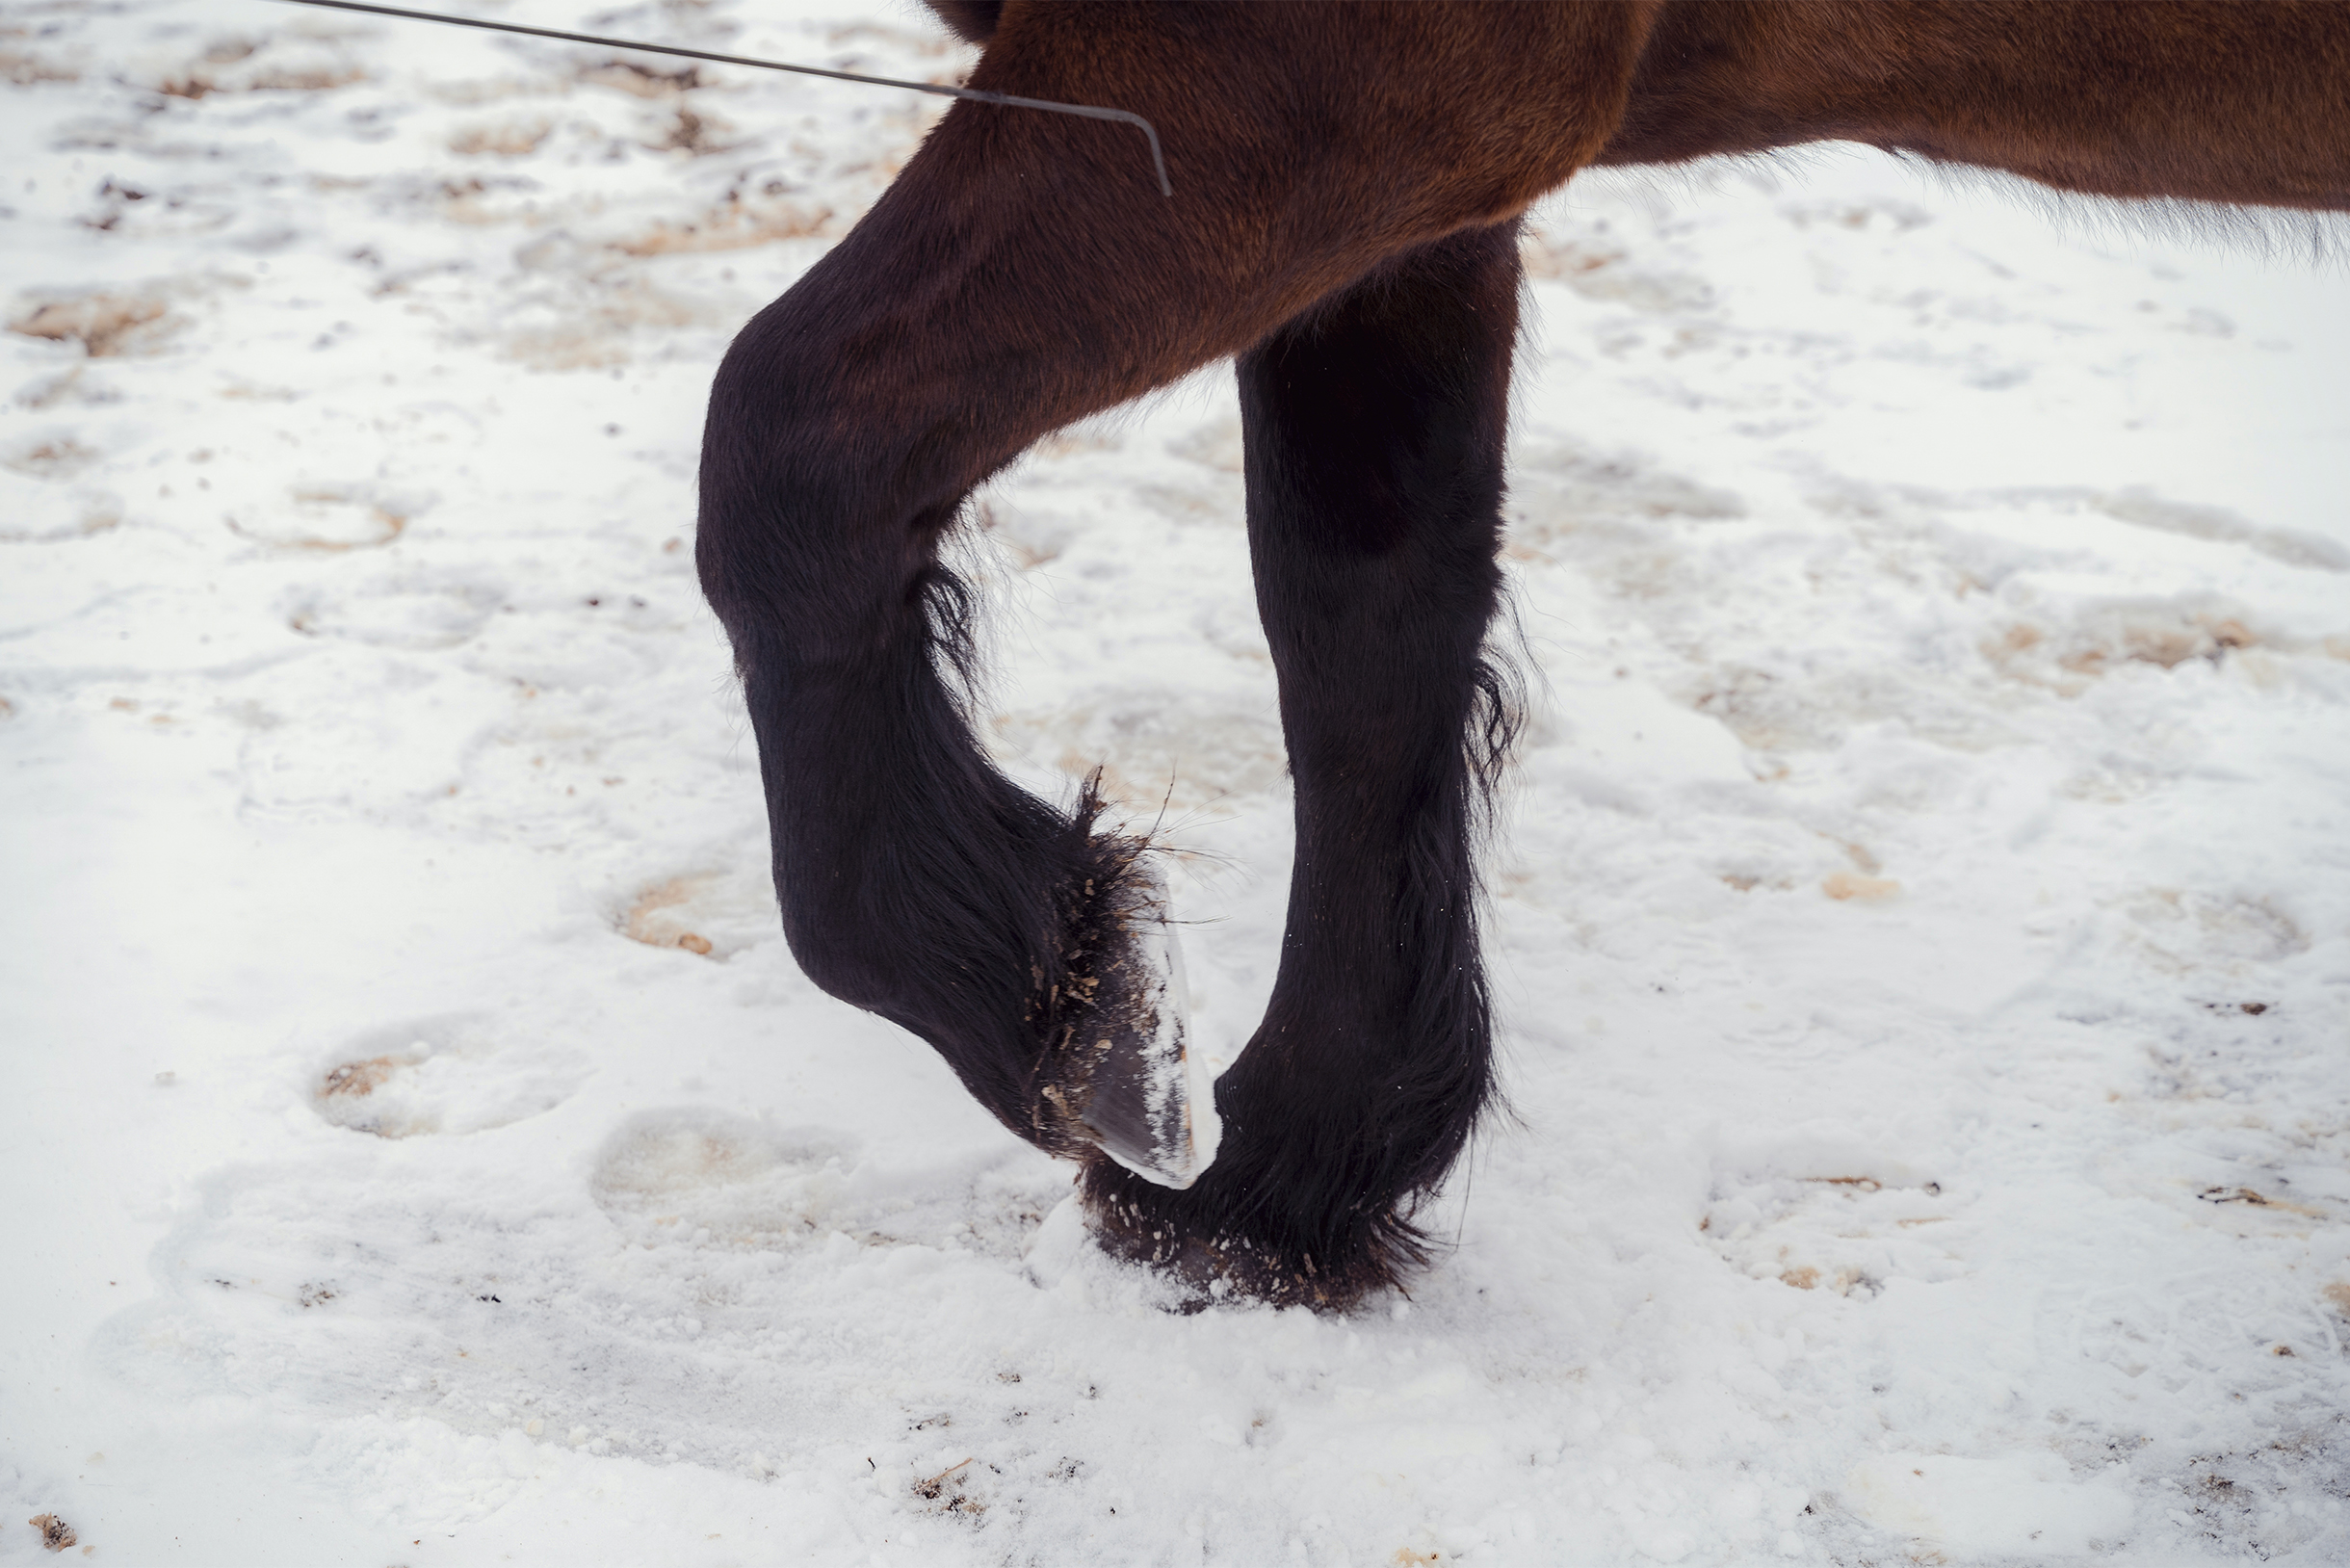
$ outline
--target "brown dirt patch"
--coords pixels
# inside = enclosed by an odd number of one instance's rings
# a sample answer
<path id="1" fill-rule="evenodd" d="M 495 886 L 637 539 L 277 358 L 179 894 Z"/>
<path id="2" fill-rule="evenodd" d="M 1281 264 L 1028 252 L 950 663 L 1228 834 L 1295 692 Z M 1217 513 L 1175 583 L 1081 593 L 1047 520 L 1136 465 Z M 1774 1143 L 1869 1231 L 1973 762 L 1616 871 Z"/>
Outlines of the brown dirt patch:
<path id="1" fill-rule="evenodd" d="M 10 322 L 8 329 L 17 334 L 56 341 L 79 341 L 91 357 L 117 356 L 151 346 L 175 326 L 164 301 L 150 297 L 94 294 L 75 299 L 46 302 Z"/>
<path id="2" fill-rule="evenodd" d="M 2027 622 L 2014 622 L 1979 645 L 1984 658 L 2002 675 L 2068 696 L 2077 695 L 2092 682 L 2128 664 L 2143 664 L 2168 670 L 2198 660 L 2219 665 L 2234 652 L 2275 644 L 2237 615 L 2216 609 L 2188 611 L 2175 606 L 2139 606 L 2093 611 L 2069 627 L 2050 627 Z"/>
<path id="3" fill-rule="evenodd" d="M 407 1059 L 387 1055 L 364 1060 L 345 1063 L 332 1068 L 325 1075 L 319 1092 L 321 1098 L 364 1096 L 370 1094 L 401 1067 L 411 1064 Z"/>
<path id="4" fill-rule="evenodd" d="M 689 65 L 674 70 L 664 70 L 627 62 L 614 61 L 581 72 L 578 81 L 612 88 L 636 97 L 651 99 L 672 96 L 701 86 L 697 66 Z"/>
<path id="5" fill-rule="evenodd" d="M 987 1503 L 965 1487 L 974 1460 L 967 1458 L 935 1476 L 915 1482 L 912 1487 L 914 1494 L 931 1505 L 927 1511 L 975 1519 L 986 1511 Z"/>
<path id="6" fill-rule="evenodd" d="M 30 477 L 44 480 L 59 480 L 70 478 L 97 461 L 101 456 L 97 451 L 66 438 L 39 443 L 0 460 L 0 465 Z"/>
<path id="7" fill-rule="evenodd" d="M 644 891 L 629 908 L 622 926 L 623 934 L 641 944 L 662 948 L 678 948 L 706 957 L 712 954 L 715 944 L 699 933 L 682 928 L 682 916 L 669 912 L 695 900 L 715 879 L 706 875 L 674 878 Z"/>
<path id="8" fill-rule="evenodd" d="M 510 122 L 463 128 L 452 137 L 449 144 L 452 151 L 462 156 L 483 156 L 519 157 L 535 152 L 551 132 L 551 127 L 545 120 L 528 123 Z"/>
<path id="9" fill-rule="evenodd" d="M 264 68 L 251 72 L 241 81 L 224 81 L 200 65 L 160 83 L 158 90 L 166 95 L 196 100 L 218 91 L 328 91 L 364 80 L 367 73 L 356 67 Z"/>
<path id="10" fill-rule="evenodd" d="M 2329 1217 L 2324 1212 L 2312 1207 L 2269 1196 L 2252 1189 L 2241 1187 L 2214 1187 L 2197 1193 L 2202 1201 L 2214 1204 L 2239 1204 L 2252 1208 L 2297 1214 L 2308 1217 L 2322 1218 Z"/>

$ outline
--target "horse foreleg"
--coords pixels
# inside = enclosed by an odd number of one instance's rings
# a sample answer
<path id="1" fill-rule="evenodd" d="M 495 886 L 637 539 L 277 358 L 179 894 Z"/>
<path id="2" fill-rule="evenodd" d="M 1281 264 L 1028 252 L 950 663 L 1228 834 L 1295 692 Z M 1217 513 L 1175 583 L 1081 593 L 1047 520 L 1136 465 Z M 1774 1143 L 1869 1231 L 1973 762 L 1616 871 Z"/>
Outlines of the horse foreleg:
<path id="1" fill-rule="evenodd" d="M 1496 557 L 1519 271 L 1514 223 L 1465 231 L 1403 256 L 1274 333 L 1240 359 L 1249 532 L 1260 611 L 1275 662 L 1295 796 L 1296 846 L 1282 963 L 1263 1026 L 1217 1087 L 1224 1140 L 1216 1164 L 1186 1193 L 1148 1188 L 1107 1164 L 1088 1170 L 1087 1191 L 1106 1241 L 1125 1254 L 1268 1299 L 1338 1306 L 1395 1280 L 1425 1255 L 1410 1211 L 1450 1168 L 1493 1092 L 1491 1029 L 1476 939 L 1473 826 L 1507 730 L 1500 681 L 1483 654 L 1501 591 Z"/>
<path id="2" fill-rule="evenodd" d="M 995 770 L 973 735 L 959 687 L 971 665 L 969 590 L 938 560 L 937 547 L 971 487 L 1047 429 L 1147 386 L 1040 340 L 1020 285 L 1053 292 L 1058 279 L 1002 275 L 997 253 L 1031 244 L 1010 197 L 972 219 L 937 148 L 890 194 L 874 216 L 739 337 L 715 382 L 704 446 L 697 558 L 705 591 L 730 635 L 759 751 L 783 929 L 803 970 L 827 992 L 897 1022 L 932 1043 L 973 1095 L 1010 1130 L 1055 1155 L 1101 1147 L 1166 1181 L 1187 1181 L 1209 1152 L 1189 1137 L 1159 912 L 1136 840 L 1097 831 L 1090 792 L 1065 812 L 1027 795 Z"/>
<path id="3" fill-rule="evenodd" d="M 1007 3 L 972 86 L 1030 97 L 1129 108 L 1158 126 L 1177 190 L 1162 197 L 1131 131 L 1060 116 L 957 104 L 858 227 L 743 331 L 716 379 L 705 439 L 697 558 L 706 593 L 732 640 L 760 752 L 782 921 L 796 956 L 820 986 L 920 1033 L 1006 1127 L 1052 1152 L 1085 1156 L 1097 1225 L 1137 1256 L 1159 1189 L 1091 1152 L 1119 1142 L 1096 1069 L 1157 1027 L 1135 845 L 1020 793 L 987 763 L 953 688 L 967 599 L 935 552 L 968 492 L 1046 431 L 1243 351 L 1253 537 L 1299 787 L 1299 888 L 1273 1013 L 1229 1085 L 1247 1133 L 1168 1234 L 1251 1250 L 1259 1294 L 1344 1300 L 1419 1254 L 1404 1211 L 1449 1165 L 1489 1088 L 1484 1006 L 1475 957 L 1465 825 L 1474 790 L 1461 738 L 1478 690 L 1515 274 L 1503 222 L 1600 149 L 1619 117 L 1652 7 L 1048 6 Z M 1179 1183 L 1200 1155 L 1146 1147 L 1127 1160 Z M 1127 1093 L 1129 1135 L 1153 1097 Z"/>
<path id="4" fill-rule="evenodd" d="M 705 591 L 731 638 L 761 758 L 779 905 L 794 955 L 822 988 L 924 1036 L 1005 1126 L 1056 1155 L 1101 1148 L 1166 1182 L 1188 1181 L 1208 1154 L 1187 1125 L 1165 966 L 1152 960 L 1157 906 L 1131 839 L 1097 832 L 1093 800 L 1065 813 L 1024 794 L 995 771 L 973 736 L 955 683 L 970 666 L 969 595 L 936 555 L 968 492 L 1045 432 L 1245 347 L 1331 287 L 1373 264 L 1396 241 L 1334 214 L 1312 227 L 1315 246 L 1247 244 L 1298 205 L 1295 175 L 1167 199 L 1136 168 L 1141 147 L 1097 124 L 958 104 L 866 220 L 736 339 L 715 381 L 704 441 L 697 561 Z M 975 82 L 1044 99 L 1135 102 L 1185 144 L 1203 184 L 1266 155 L 1268 132 L 1181 89 L 1185 80 L 1225 84 L 1269 51 L 1246 38 L 1162 39 L 1127 8 L 1091 7 L 1002 31 Z M 1292 127 L 1274 172 L 1312 170 L 1300 128 Z M 1238 11 L 1226 31 L 1284 22 L 1284 13 Z"/>

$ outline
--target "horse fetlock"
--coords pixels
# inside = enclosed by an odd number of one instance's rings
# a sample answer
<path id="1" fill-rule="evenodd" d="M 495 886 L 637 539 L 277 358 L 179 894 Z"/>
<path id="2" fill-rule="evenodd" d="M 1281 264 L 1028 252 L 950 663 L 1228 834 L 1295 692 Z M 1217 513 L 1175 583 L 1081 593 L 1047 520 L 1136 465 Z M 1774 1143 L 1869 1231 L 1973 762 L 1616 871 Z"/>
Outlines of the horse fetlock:
<path id="1" fill-rule="evenodd" d="M 1410 1195 L 1335 1194 L 1328 1214 L 1300 1213 L 1295 1199 L 1316 1184 L 1279 1172 L 1276 1163 L 1229 1154 L 1195 1185 L 1180 1191 L 1145 1184 L 1104 1159 L 1088 1163 L 1080 1188 L 1088 1224 L 1096 1243 L 1108 1254 L 1148 1269 L 1175 1288 L 1177 1309 L 1188 1313 L 1225 1302 L 1307 1307 L 1319 1312 L 1347 1312 L 1373 1295 L 1398 1289 L 1427 1262 L 1428 1244 L 1409 1219 Z"/>

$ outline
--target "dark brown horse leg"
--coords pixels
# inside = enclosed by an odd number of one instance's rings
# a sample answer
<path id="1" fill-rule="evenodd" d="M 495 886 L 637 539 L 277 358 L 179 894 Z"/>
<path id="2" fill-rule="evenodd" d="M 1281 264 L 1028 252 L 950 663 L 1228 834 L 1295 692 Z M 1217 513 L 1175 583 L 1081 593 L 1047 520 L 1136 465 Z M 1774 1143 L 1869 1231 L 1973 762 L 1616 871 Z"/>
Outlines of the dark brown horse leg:
<path id="1" fill-rule="evenodd" d="M 1482 651 L 1501 588 L 1496 561 L 1519 265 L 1512 223 L 1462 232 L 1402 257 L 1273 334 L 1240 359 L 1249 531 L 1260 610 L 1275 661 L 1295 795 L 1296 847 L 1282 963 L 1268 1011 L 1255 1038 L 1218 1085 L 1224 1142 L 1215 1166 L 1188 1192 L 1153 1189 L 1106 1164 L 1089 1169 L 1086 1189 L 1107 1243 L 1130 1256 L 1173 1267 L 1214 1290 L 1219 1277 L 1260 1298 L 1339 1306 L 1396 1280 L 1425 1254 L 1409 1212 L 1450 1168 L 1493 1092 L 1488 1006 L 1476 940 L 1473 825 L 1506 732 L 1500 680 Z"/>
<path id="2" fill-rule="evenodd" d="M 1207 1152 L 1188 1138 L 1162 969 L 1151 962 L 1153 910 L 1133 840 L 1097 832 L 1093 801 L 1067 812 L 1024 794 L 994 769 L 972 734 L 957 684 L 969 670 L 972 602 L 936 552 L 970 490 L 1049 430 L 1149 389 L 1253 340 L 1279 319 L 1277 307 L 1219 270 L 1232 249 L 1196 234 L 1204 194 L 1186 211 L 1159 195 L 1139 138 L 1120 127 L 959 105 L 859 227 L 739 335 L 715 381 L 704 443 L 697 559 L 706 594 L 730 634 L 759 749 L 783 928 L 804 971 L 829 993 L 892 1019 L 930 1042 L 979 1101 L 1014 1133 L 1058 1155 L 1105 1146 L 1170 1182 L 1188 1179 Z M 1026 72 L 981 72 L 981 85 L 1040 96 L 1083 99 L 1085 88 L 1057 77 L 1054 46 Z M 1104 7 L 1097 20 L 1115 29 L 1133 18 Z"/>
<path id="3" fill-rule="evenodd" d="M 1372 327 L 1381 289 L 1412 296 L 1432 320 L 1458 321 L 1440 259 L 1397 273 L 1332 313 L 1329 329 L 1365 369 L 1317 373 L 1311 327 L 1267 334 L 1401 254 L 1507 219 L 1598 150 L 1617 120 L 1649 12 L 1639 7 L 1049 6 L 1006 4 L 972 85 L 1035 98 L 1112 105 L 1149 117 L 1164 141 L 1177 195 L 1162 196 L 1132 129 L 1055 115 L 957 104 L 858 227 L 742 332 L 716 379 L 705 435 L 697 559 L 706 594 L 731 638 L 759 747 L 782 923 L 796 958 L 826 991 L 899 1022 L 932 1044 L 979 1100 L 1015 1133 L 1055 1153 L 1084 1154 L 1107 1136 L 1086 1097 L 1103 1017 L 1138 1027 L 1145 1006 L 1117 976 L 1135 847 L 1018 791 L 991 767 L 971 733 L 953 677 L 971 606 L 935 553 L 968 492 L 1045 432 L 1261 342 L 1246 379 L 1266 456 L 1257 478 L 1269 605 L 1307 604 L 1298 616 L 1273 611 L 1305 795 L 1317 804 L 1307 899 L 1273 1032 L 1320 1030 L 1324 965 L 1359 963 L 1369 937 L 1349 927 L 1314 939 L 1314 921 L 1404 918 L 1412 964 L 1467 948 L 1459 733 L 1491 581 L 1456 583 L 1456 626 L 1397 601 L 1381 549 L 1418 573 L 1453 559 L 1422 516 L 1447 483 L 1472 484 L 1456 432 L 1413 400 L 1444 402 L 1441 345 L 1392 357 Z M 1333 1039 L 1255 1052 L 1239 1084 L 1291 1063 L 1315 1072 L 1337 1057 L 1411 1069 L 1400 1089 L 1368 1097 L 1333 1076 L 1334 1110 L 1316 1110 L 1304 1082 L 1240 1099 L 1307 1114 L 1294 1149 L 1186 1213 L 1187 1234 L 1263 1236 L 1276 1294 L 1289 1259 L 1341 1258 L 1357 1284 L 1382 1278 L 1412 1247 L 1395 1207 L 1444 1170 L 1484 1091 L 1482 1015 L 1470 961 L 1445 999 L 1431 983 L 1369 991 L 1329 1014 Z M 1335 636 L 1379 667 L 1419 669 L 1438 642 L 1451 651 L 1358 797 L 1328 793 L 1352 716 L 1325 709 L 1325 643 Z M 1386 535 L 1332 535 L 1368 492 L 1345 463 L 1317 457 L 1336 439 L 1418 487 Z M 1286 391 L 1293 342 L 1300 385 L 1357 384 L 1402 449 L 1314 427 L 1323 391 Z M 1350 867 L 1345 835 L 1360 818 L 1369 869 Z M 1455 1062 L 1395 1044 L 1445 1035 Z M 1505 342 L 1508 289 L 1495 276 L 1494 329 Z M 1367 1157 L 1364 1128 L 1403 1141 Z M 1503 100 L 1533 106 L 1497 123 L 1489 106 Z"/>
<path id="4" fill-rule="evenodd" d="M 760 754 L 783 929 L 801 967 L 829 993 L 896 1021 L 934 1045 L 972 1094 L 1011 1131 L 1057 1155 L 1106 1147 L 1165 1181 L 1188 1180 L 1208 1151 L 1193 1144 L 1164 963 L 1151 961 L 1157 916 L 1136 841 L 1098 833 L 1092 798 L 1067 813 L 1022 792 L 992 767 L 971 731 L 959 685 L 971 662 L 969 589 L 937 562 L 936 547 L 972 485 L 1059 419 L 1053 395 L 969 278 L 925 265 L 956 236 L 924 236 L 925 214 L 886 211 L 879 212 L 739 337 L 717 379 L 705 437 L 697 555 L 705 590 L 730 634 Z"/>

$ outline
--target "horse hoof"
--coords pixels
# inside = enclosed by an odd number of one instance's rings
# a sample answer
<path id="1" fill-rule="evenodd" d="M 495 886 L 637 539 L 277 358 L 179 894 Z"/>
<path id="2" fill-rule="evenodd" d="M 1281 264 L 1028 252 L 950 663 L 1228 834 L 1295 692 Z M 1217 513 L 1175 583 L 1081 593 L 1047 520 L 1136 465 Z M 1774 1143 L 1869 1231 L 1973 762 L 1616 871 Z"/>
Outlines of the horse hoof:
<path id="1" fill-rule="evenodd" d="M 1230 1224 L 1231 1192 L 1217 1192 L 1214 1181 L 1175 1199 L 1130 1182 L 1124 1174 L 1096 1160 L 1082 1176 L 1080 1191 L 1087 1229 L 1102 1253 L 1149 1271 L 1168 1294 L 1162 1305 L 1187 1316 L 1215 1305 L 1250 1304 L 1345 1314 L 1370 1297 L 1400 1287 L 1403 1275 L 1424 1263 L 1425 1254 L 1406 1223 L 1394 1218 L 1358 1227 L 1354 1235 L 1337 1237 L 1338 1255 L 1318 1258 L 1293 1242 L 1245 1235 L 1244 1225 L 1264 1215 L 1240 1215 L 1240 1224 Z M 1245 1174 L 1234 1182 L 1228 1172 L 1225 1186 L 1254 1186 Z"/>
<path id="2" fill-rule="evenodd" d="M 1117 956 L 1107 966 L 1100 994 L 1114 998 L 1079 1026 L 1095 1035 L 1084 1085 L 1068 1098 L 1089 1140 L 1117 1164 L 1151 1183 L 1177 1190 L 1191 1187 L 1214 1162 L 1220 1135 L 1210 1072 L 1188 1045 L 1184 1000 L 1186 991 L 1180 947 L 1169 919 L 1165 882 L 1136 866 L 1112 896 L 1121 901 L 1114 912 L 1124 934 Z"/>

